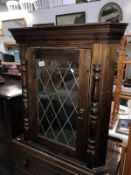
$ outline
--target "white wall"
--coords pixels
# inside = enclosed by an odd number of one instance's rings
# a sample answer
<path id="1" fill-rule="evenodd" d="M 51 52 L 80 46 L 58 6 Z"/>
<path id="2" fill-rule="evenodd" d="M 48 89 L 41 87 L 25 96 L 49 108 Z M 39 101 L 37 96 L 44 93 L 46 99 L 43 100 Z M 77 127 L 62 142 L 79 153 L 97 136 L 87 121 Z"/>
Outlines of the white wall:
<path id="1" fill-rule="evenodd" d="M 122 10 L 123 14 L 123 18 L 122 22 L 126 22 L 130 24 L 128 26 L 126 32 L 126 33 L 131 34 L 131 0 L 103 0 L 95 2 L 86 3 L 78 4 L 74 4 L 66 5 L 70 3 L 70 0 L 63 0 L 65 4 L 64 6 L 55 8 L 41 10 L 30 13 L 26 12 L 27 11 L 21 12 L 21 11 L 17 13 L 18 12 L 6 12 L 0 13 L 0 23 L 1 23 L 2 20 L 6 20 L 18 18 L 25 18 L 27 26 L 32 26 L 33 24 L 42 23 L 55 23 L 55 19 L 56 15 L 64 14 L 69 13 L 79 12 L 84 11 L 86 12 L 86 23 L 89 23 L 98 22 L 98 17 L 101 9 L 106 3 L 110 2 L 114 2 L 119 4 Z M 128 54 L 131 59 L 131 49 L 129 46 L 128 53 Z M 0 28 L 2 28 L 1 25 L 2 24 L 0 24 Z M 0 46 L 2 43 L 3 42 L 0 42 Z M 74 1 L 76 0 L 71 0 Z"/>
<path id="2" fill-rule="evenodd" d="M 112 2 L 118 3 L 120 6 L 122 10 L 123 16 L 122 22 L 130 23 L 129 24 L 127 28 L 126 33 L 131 34 L 131 0 L 111 0 L 113 1 L 107 0 L 102 0 L 100 1 L 87 3 L 79 4 L 74 4 L 61 7 L 57 8 L 48 9 L 46 10 L 36 11 L 33 13 L 32 14 L 32 19 L 28 18 L 27 24 L 29 25 L 27 26 L 31 26 L 35 23 L 52 23 L 53 21 L 54 25 L 56 23 L 55 18 L 56 14 L 57 15 L 63 14 L 70 13 L 85 11 L 86 13 L 86 23 L 98 22 L 98 19 L 101 8 L 107 3 Z M 129 44 L 127 51 L 128 58 L 131 59 L 131 44 Z M 128 77 L 131 77 L 131 65 L 128 66 L 130 67 L 128 70 Z M 67 0 L 64 1 L 67 3 Z"/>
<path id="3" fill-rule="evenodd" d="M 126 31 L 127 31 L 127 33 L 131 34 L 131 9 L 130 11 L 131 7 L 131 0 L 123 0 L 123 7 L 122 5 L 123 13 L 123 20 L 124 22 L 128 22 L 129 24 Z"/>
<path id="4" fill-rule="evenodd" d="M 86 13 L 86 23 L 98 22 L 98 17 L 101 9 L 106 3 L 110 2 L 114 2 L 119 4 L 122 10 L 123 14 L 123 18 L 122 22 L 125 22 L 130 23 L 131 19 L 131 1 L 129 0 L 111 0 L 113 1 L 107 0 L 102 0 L 100 1 L 87 3 L 77 4 L 66 5 L 62 7 L 60 7 L 49 9 L 42 10 L 36 11 L 32 13 L 32 17 L 31 21 L 28 17 L 27 21 L 27 25 L 30 26 L 31 26 L 36 23 L 55 23 L 55 16 L 58 15 L 62 14 L 78 12 L 85 11 Z M 131 33 L 131 24 L 129 24 L 127 28 L 126 33 Z"/>
<path id="5" fill-rule="evenodd" d="M 31 26 L 34 23 L 46 23 L 51 22 L 55 23 L 55 16 L 58 15 L 62 14 L 78 12 L 85 11 L 86 13 L 86 21 L 87 23 L 98 22 L 98 18 L 101 8 L 107 3 L 111 1 L 109 0 L 101 0 L 101 1 L 86 3 L 78 4 L 74 4 L 66 6 L 60 7 L 44 10 L 38 11 L 34 11 L 36 12 L 32 13 L 33 16 L 32 20 L 33 19 L 32 23 L 27 23 Z M 122 0 L 112 0 L 111 2 L 115 2 L 119 4 L 122 8 L 124 4 L 124 1 Z M 124 20 L 125 18 L 126 14 L 125 16 L 124 14 Z M 125 13 L 124 10 L 123 13 Z"/>
<path id="6" fill-rule="evenodd" d="M 20 18 L 24 17 L 26 20 L 27 26 L 32 26 L 33 24 L 40 23 L 55 23 L 55 16 L 58 15 L 62 14 L 78 12 L 85 11 L 86 13 L 86 21 L 87 23 L 98 22 L 98 17 L 101 9 L 106 3 L 111 2 L 115 2 L 119 4 L 122 9 L 123 13 L 123 18 L 122 22 L 126 22 L 130 23 L 131 19 L 131 1 L 129 0 L 111 0 L 113 1 L 107 0 L 101 0 L 101 1 L 86 3 L 78 4 L 63 5 L 65 6 L 55 8 L 39 10 L 40 11 L 35 11 L 31 13 L 27 13 L 26 11 L 22 12 L 20 10 L 17 14 L 17 12 L 6 12 L 0 13 L 0 22 L 3 20 L 7 20 L 11 19 Z M 131 24 L 130 24 L 127 29 L 127 33 L 131 33 Z M 64 3 L 66 4 L 70 2 L 69 0 L 64 0 Z M 1 25 L 0 23 L 0 27 L 1 29 Z M 73 1 L 75 0 L 71 0 Z"/>

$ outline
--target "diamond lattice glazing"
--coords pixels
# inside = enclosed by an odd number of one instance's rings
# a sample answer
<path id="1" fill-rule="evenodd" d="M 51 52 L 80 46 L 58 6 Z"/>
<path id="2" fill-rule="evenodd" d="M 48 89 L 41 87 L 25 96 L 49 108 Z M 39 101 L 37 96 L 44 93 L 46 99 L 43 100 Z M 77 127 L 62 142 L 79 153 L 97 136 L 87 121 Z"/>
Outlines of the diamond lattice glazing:
<path id="1" fill-rule="evenodd" d="M 42 67 L 38 67 L 37 74 L 38 72 L 38 91 L 39 91 L 37 99 L 38 103 L 38 114 L 39 118 L 38 119 L 39 133 L 46 138 L 50 139 L 70 147 L 75 147 L 76 137 L 76 129 L 75 122 L 76 124 L 77 101 L 78 79 L 78 62 L 70 61 L 65 62 L 55 61 L 44 61 L 44 63 Z"/>

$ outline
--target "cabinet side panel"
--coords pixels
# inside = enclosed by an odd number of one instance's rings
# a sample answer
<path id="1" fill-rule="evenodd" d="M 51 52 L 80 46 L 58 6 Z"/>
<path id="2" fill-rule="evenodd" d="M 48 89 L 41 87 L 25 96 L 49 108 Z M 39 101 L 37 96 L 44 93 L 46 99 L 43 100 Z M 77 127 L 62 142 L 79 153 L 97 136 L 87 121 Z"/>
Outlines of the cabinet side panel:
<path id="1" fill-rule="evenodd" d="M 115 50 L 116 46 L 114 45 L 98 44 L 95 44 L 93 50 L 93 59 L 92 80 L 93 78 L 92 89 L 91 98 L 92 98 L 90 114 L 90 135 L 88 139 L 88 144 L 87 157 L 88 161 L 87 164 L 90 168 L 104 166 L 105 162 L 107 145 L 108 135 L 109 124 L 110 114 L 112 95 L 112 89 L 114 62 Z"/>

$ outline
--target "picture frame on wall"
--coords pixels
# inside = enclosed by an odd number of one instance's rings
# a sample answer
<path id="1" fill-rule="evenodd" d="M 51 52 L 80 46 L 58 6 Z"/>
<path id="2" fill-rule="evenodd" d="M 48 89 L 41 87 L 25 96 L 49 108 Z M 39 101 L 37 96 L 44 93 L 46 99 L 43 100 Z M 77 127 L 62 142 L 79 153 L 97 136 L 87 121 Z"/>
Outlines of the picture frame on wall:
<path id="1" fill-rule="evenodd" d="M 87 2 L 87 0 L 76 0 L 77 5 L 79 3 Z"/>
<path id="2" fill-rule="evenodd" d="M 130 119 L 119 119 L 116 129 L 116 132 L 127 135 L 129 134 L 129 130 L 131 121 Z"/>
<path id="3" fill-rule="evenodd" d="M 99 14 L 98 21 L 103 23 L 107 22 L 112 23 L 118 23 L 122 21 L 122 15 L 123 17 L 122 12 L 122 10 L 120 6 L 116 3 L 112 2 L 108 2 L 110 3 L 105 4 L 101 9 Z"/>
<path id="4" fill-rule="evenodd" d="M 69 25 L 78 24 L 82 24 L 86 22 L 86 16 L 85 12 L 78 12 L 76 13 L 64 14 L 60 15 L 56 15 L 56 25 Z"/>
<path id="5" fill-rule="evenodd" d="M 12 35 L 9 30 L 11 28 L 21 28 L 26 27 L 26 22 L 24 18 L 20 18 L 16 19 L 6 20 L 2 21 L 2 34 L 4 37 L 4 42 L 7 43 L 5 42 L 10 43 L 15 43 L 15 41 Z"/>
<path id="6" fill-rule="evenodd" d="M 53 27 L 54 25 L 54 23 L 44 23 L 40 24 L 33 24 L 32 27 L 36 28 L 40 28 Z"/>

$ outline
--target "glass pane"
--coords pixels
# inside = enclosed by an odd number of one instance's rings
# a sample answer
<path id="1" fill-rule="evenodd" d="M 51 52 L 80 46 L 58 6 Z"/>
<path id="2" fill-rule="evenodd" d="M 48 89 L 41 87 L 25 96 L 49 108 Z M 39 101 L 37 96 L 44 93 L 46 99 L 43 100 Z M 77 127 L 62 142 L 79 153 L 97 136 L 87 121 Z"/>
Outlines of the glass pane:
<path id="1" fill-rule="evenodd" d="M 69 147 L 75 147 L 76 137 L 76 116 L 77 102 L 78 80 L 78 62 L 74 61 L 69 61 L 63 62 L 51 60 L 52 61 L 41 61 L 39 60 L 37 64 L 37 68 L 38 93 L 37 99 L 38 105 L 37 109 L 38 111 L 38 124 L 39 134 L 45 138 L 47 138 L 59 143 L 63 144 Z"/>

